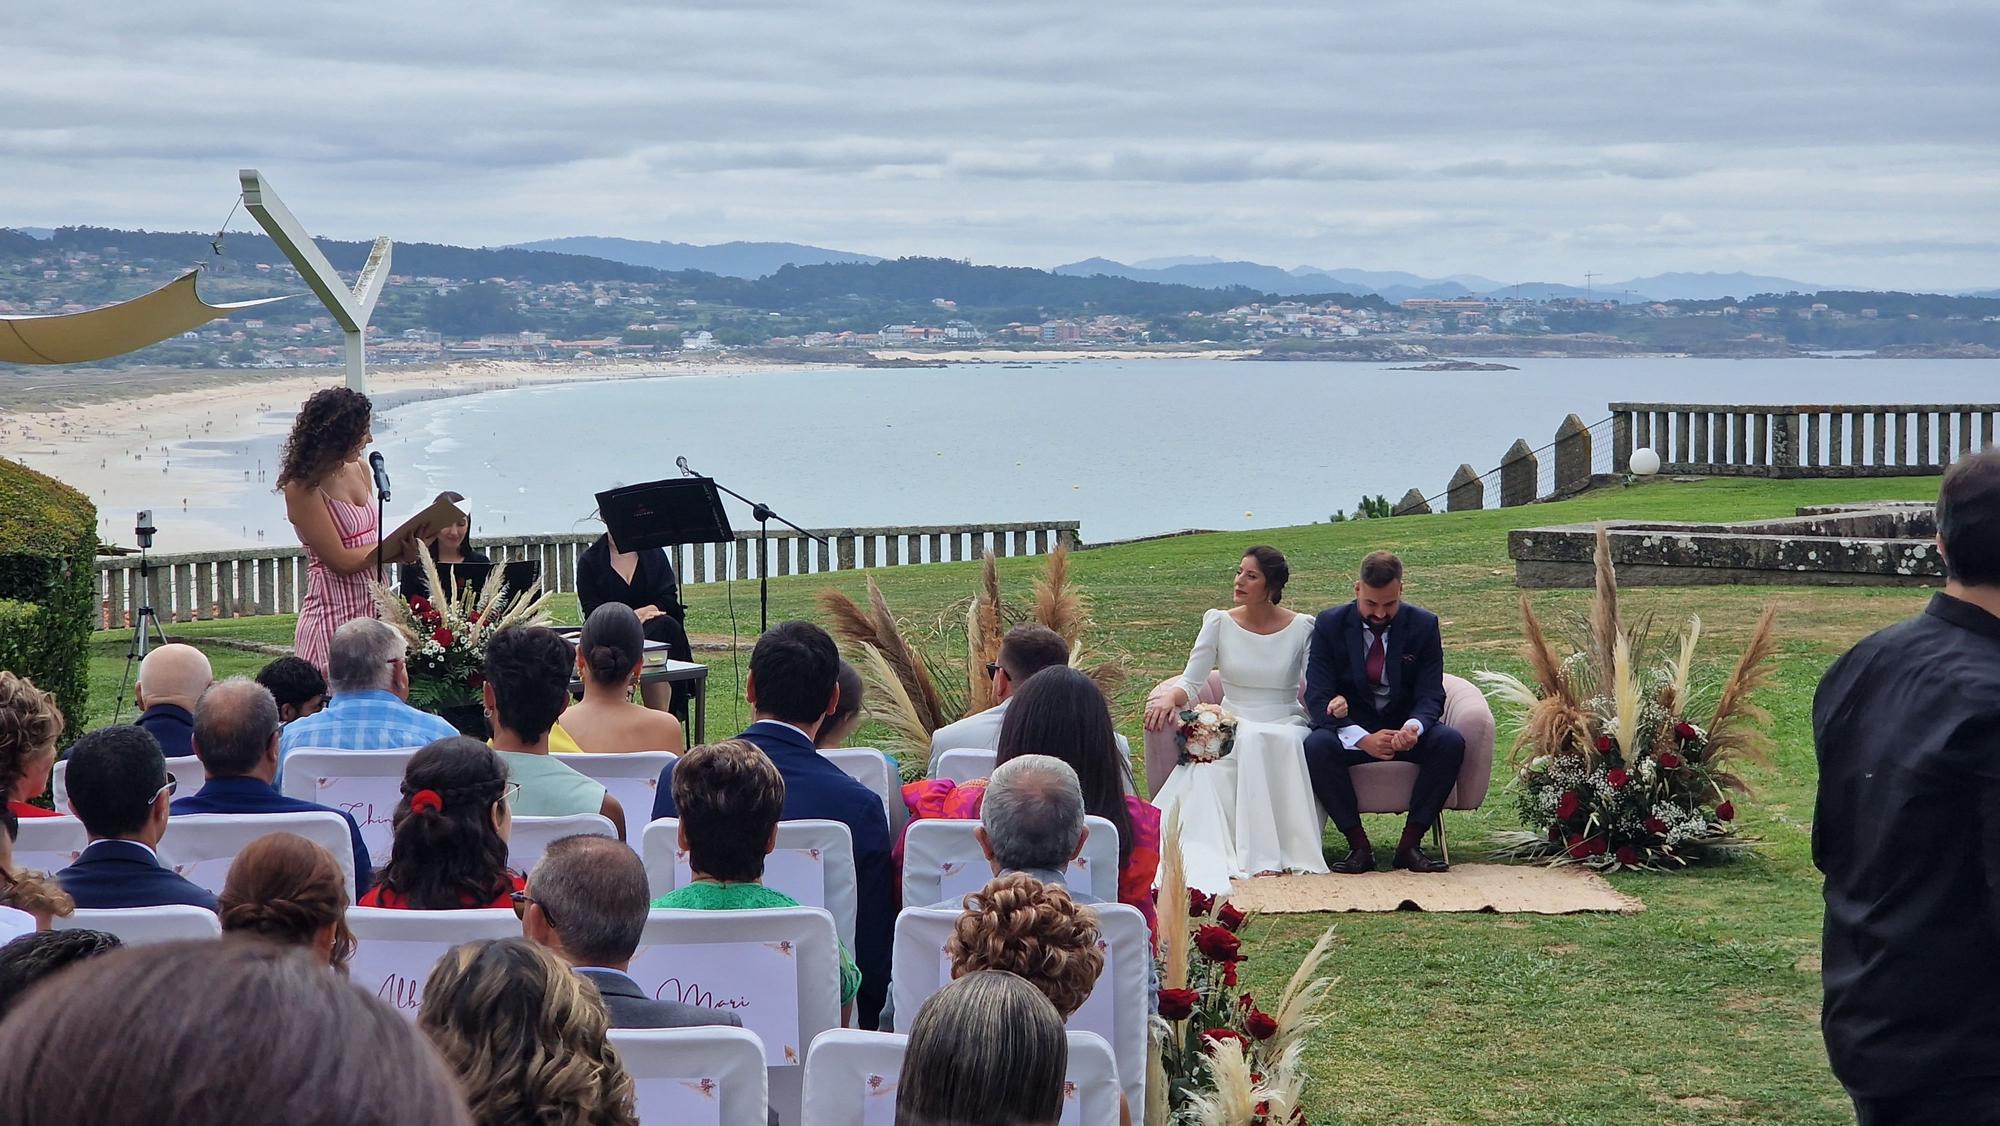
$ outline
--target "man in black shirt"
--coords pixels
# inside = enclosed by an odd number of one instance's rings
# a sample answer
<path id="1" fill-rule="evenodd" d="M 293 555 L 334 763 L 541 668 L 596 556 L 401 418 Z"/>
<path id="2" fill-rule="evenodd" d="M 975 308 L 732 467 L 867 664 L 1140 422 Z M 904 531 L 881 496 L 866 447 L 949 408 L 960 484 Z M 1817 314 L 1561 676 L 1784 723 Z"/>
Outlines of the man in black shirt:
<path id="1" fill-rule="evenodd" d="M 1820 780 L 1813 830 L 1814 863 L 1825 875 L 1823 1034 L 1833 1070 L 1852 1096 L 1861 1123 L 2000 1123 L 2000 449 L 1958 463 L 1945 475 L 1937 507 L 1938 539 L 1949 581 L 1921 615 L 1867 637 L 1833 665 L 1819 687 L 1813 714 Z"/>

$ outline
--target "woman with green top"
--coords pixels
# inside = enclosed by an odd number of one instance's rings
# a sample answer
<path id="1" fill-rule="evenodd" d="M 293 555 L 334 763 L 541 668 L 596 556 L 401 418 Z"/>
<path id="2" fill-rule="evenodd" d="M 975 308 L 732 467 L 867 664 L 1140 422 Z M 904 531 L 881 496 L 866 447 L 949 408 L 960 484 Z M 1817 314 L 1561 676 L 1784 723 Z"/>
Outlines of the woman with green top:
<path id="1" fill-rule="evenodd" d="M 489 743 L 504 763 L 510 780 L 518 786 L 509 811 L 515 816 L 561 816 L 598 812 L 610 820 L 622 840 L 626 834 L 624 810 L 603 786 L 550 755 L 549 734 L 568 702 L 572 651 L 563 637 L 544 627 L 513 627 L 500 631 L 489 640 L 484 665 L 484 706 L 494 733 Z"/>
<path id="2" fill-rule="evenodd" d="M 785 779 L 762 750 L 742 739 L 696 746 L 678 761 L 672 773 L 672 792 L 679 818 L 678 847 L 688 853 L 694 881 L 654 900 L 652 907 L 697 910 L 738 910 L 800 906 L 795 899 L 761 885 L 765 858 L 776 846 L 777 827 L 785 802 Z M 861 983 L 861 973 L 843 943 L 840 953 L 840 991 L 844 1022 Z"/>

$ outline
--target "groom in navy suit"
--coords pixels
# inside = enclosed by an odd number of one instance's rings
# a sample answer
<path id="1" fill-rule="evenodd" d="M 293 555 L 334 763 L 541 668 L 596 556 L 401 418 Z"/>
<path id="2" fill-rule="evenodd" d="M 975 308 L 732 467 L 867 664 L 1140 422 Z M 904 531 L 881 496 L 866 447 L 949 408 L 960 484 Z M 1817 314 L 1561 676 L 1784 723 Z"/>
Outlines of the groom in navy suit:
<path id="1" fill-rule="evenodd" d="M 1461 733 L 1442 722 L 1444 699 L 1441 635 L 1437 615 L 1402 600 L 1402 563 L 1393 553 L 1377 551 L 1363 561 L 1354 602 L 1319 613 L 1310 642 L 1305 695 L 1309 719 L 1315 728 L 1306 738 L 1304 752 L 1314 792 L 1335 827 L 1345 835 L 1350 852 L 1330 870 L 1350 874 L 1372 871 L 1376 861 L 1361 821 L 1349 768 L 1362 763 L 1396 760 L 1415 764 L 1419 769 L 1404 830 L 1394 854 L 1393 866 L 1419 873 L 1446 872 L 1448 865 L 1422 851 L 1421 840 L 1437 819 L 1455 783 L 1466 747 Z"/>

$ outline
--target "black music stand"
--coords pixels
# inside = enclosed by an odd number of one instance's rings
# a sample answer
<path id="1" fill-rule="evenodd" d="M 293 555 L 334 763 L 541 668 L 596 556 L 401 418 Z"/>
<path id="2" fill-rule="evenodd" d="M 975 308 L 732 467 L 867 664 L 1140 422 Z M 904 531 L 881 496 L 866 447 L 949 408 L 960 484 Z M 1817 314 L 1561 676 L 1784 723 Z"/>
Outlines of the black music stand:
<path id="1" fill-rule="evenodd" d="M 734 542 L 735 537 L 713 480 L 697 477 L 665 480 L 617 488 L 596 494 L 600 516 L 618 547 L 625 552 L 687 544 Z"/>

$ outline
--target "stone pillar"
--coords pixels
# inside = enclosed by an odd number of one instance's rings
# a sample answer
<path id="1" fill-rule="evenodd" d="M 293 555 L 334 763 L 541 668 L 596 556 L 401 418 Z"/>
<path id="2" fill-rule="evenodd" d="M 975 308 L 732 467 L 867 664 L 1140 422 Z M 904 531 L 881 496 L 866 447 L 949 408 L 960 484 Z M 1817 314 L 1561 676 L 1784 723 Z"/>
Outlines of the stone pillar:
<path id="1" fill-rule="evenodd" d="M 1501 507 L 1511 507 L 1531 503 L 1536 500 L 1539 489 L 1539 461 L 1524 439 L 1518 439 L 1504 456 L 1501 465 Z"/>
<path id="2" fill-rule="evenodd" d="M 1773 437 L 1771 465 L 1778 467 L 1795 467 L 1800 464 L 1801 438 L 1800 414 L 1789 410 L 1776 416 Z"/>
<path id="3" fill-rule="evenodd" d="M 1555 462 L 1555 494 L 1565 495 L 1585 489 L 1591 480 L 1593 463 L 1592 434 L 1577 414 L 1572 413 L 1566 417 L 1557 432 L 1554 452 Z"/>
<path id="4" fill-rule="evenodd" d="M 1629 473 L 1630 457 L 1633 448 L 1632 415 L 1625 411 L 1618 411 L 1613 414 L 1612 421 L 1614 452 L 1612 468 L 1614 473 Z"/>
<path id="5" fill-rule="evenodd" d="M 1484 486 L 1477 471 L 1470 464 L 1462 464 L 1451 479 L 1447 493 L 1447 511 L 1465 511 L 1482 509 L 1484 501 Z"/>
<path id="6" fill-rule="evenodd" d="M 1412 487 L 1392 510 L 1392 515 L 1397 516 L 1421 514 L 1430 514 L 1432 510 L 1421 491 Z"/>
<path id="7" fill-rule="evenodd" d="M 1706 411 L 1698 411 L 1693 415 L 1691 434 L 1691 450 L 1686 460 L 1689 466 L 1698 471 L 1702 465 L 1709 461 L 1711 448 L 1710 430 L 1712 414 Z"/>

